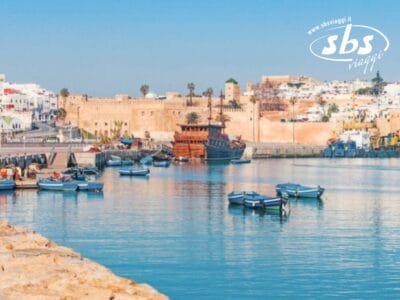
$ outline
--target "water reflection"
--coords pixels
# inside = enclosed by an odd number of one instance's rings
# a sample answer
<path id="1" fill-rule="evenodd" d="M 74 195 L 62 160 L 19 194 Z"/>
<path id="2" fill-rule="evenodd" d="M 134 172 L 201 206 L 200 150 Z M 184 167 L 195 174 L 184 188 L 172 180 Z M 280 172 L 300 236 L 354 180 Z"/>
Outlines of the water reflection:
<path id="1" fill-rule="evenodd" d="M 254 209 L 239 205 L 232 204 L 228 204 L 228 211 L 232 216 L 239 217 L 255 216 L 262 217 L 268 217 L 272 220 L 276 221 L 285 222 L 287 221 L 290 214 L 290 208 L 288 207 L 285 209 L 279 210 L 281 209 Z"/>
<path id="2" fill-rule="evenodd" d="M 64 193 L 25 191 L 0 195 L 0 217 L 13 223 L 28 227 L 109 267 L 118 274 L 151 284 L 174 299 L 230 299 L 299 298 L 317 299 L 333 297 L 346 298 L 399 298 L 400 294 L 397 284 L 400 279 L 399 263 L 400 203 L 398 196 L 400 189 L 397 176 L 386 176 L 397 171 L 400 160 L 337 160 L 297 159 L 295 164 L 290 160 L 273 160 L 254 161 L 240 167 L 227 164 L 192 164 L 172 165 L 168 168 L 152 168 L 149 179 L 120 177 L 117 169 L 106 169 L 101 178 L 104 183 L 104 193 Z M 321 185 L 326 188 L 323 199 L 290 199 L 290 213 L 282 217 L 278 211 L 255 210 L 229 205 L 227 194 L 233 190 L 253 190 L 266 195 L 275 195 L 275 183 L 294 181 L 313 186 Z M 217 287 L 210 294 L 210 286 Z"/>

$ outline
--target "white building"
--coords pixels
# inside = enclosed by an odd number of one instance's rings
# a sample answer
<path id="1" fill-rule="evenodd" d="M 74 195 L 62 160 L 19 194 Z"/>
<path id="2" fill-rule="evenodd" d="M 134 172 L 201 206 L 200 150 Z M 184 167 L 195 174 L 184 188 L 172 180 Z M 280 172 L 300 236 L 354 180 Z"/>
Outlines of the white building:
<path id="1" fill-rule="evenodd" d="M 26 84 L 19 84 L 6 82 L 4 74 L 0 74 L 0 109 L 4 111 L 11 111 L 24 112 L 29 111 L 34 112 L 37 117 L 39 118 L 43 116 L 48 115 L 51 110 L 57 110 L 57 96 L 52 92 L 41 87 L 37 84 L 30 83 Z"/>

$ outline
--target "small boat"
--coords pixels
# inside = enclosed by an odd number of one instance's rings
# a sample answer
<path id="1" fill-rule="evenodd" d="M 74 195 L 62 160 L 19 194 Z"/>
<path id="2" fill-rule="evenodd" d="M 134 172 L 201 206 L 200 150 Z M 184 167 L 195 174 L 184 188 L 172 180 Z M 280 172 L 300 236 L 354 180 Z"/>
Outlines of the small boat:
<path id="1" fill-rule="evenodd" d="M 154 161 L 153 164 L 154 167 L 169 167 L 170 165 L 170 161 L 168 160 L 165 160 L 161 161 Z"/>
<path id="2" fill-rule="evenodd" d="M 80 181 L 77 180 L 76 182 L 78 186 L 78 190 L 81 191 L 94 191 L 98 192 L 103 190 L 103 187 L 105 185 L 101 182 L 91 181 L 84 180 Z"/>
<path id="3" fill-rule="evenodd" d="M 14 189 L 16 185 L 14 180 L 6 179 L 1 179 L 0 182 L 0 190 L 12 190 Z"/>
<path id="4" fill-rule="evenodd" d="M 107 160 L 106 165 L 107 166 L 111 167 L 116 166 L 121 166 L 122 164 L 122 160 L 119 156 L 111 155 L 109 160 Z"/>
<path id="5" fill-rule="evenodd" d="M 78 187 L 77 181 L 68 181 L 56 180 L 51 178 L 49 179 L 39 179 L 37 183 L 40 189 L 44 190 L 61 191 L 75 191 L 79 188 Z"/>
<path id="6" fill-rule="evenodd" d="M 293 188 L 293 189 L 297 187 L 299 185 L 295 183 L 288 183 L 290 182 L 286 183 L 277 184 L 275 188 L 276 190 L 277 195 L 280 196 L 282 195 L 282 191 L 286 190 L 288 188 Z"/>
<path id="7" fill-rule="evenodd" d="M 122 176 L 147 176 L 150 172 L 148 168 L 143 168 L 139 167 L 137 168 L 133 167 L 131 168 L 127 168 L 121 169 L 119 170 L 119 174 Z"/>
<path id="8" fill-rule="evenodd" d="M 81 173 L 85 175 L 98 175 L 99 171 L 96 166 L 88 166 L 86 167 L 74 167 L 68 168 L 64 170 L 61 172 L 63 175 Z"/>
<path id="9" fill-rule="evenodd" d="M 233 204 L 244 205 L 245 197 L 245 195 L 254 196 L 259 194 L 253 191 L 232 191 L 232 192 L 228 194 L 228 199 L 231 204 Z"/>
<path id="10" fill-rule="evenodd" d="M 229 161 L 233 164 L 244 164 L 249 163 L 252 161 L 249 159 L 233 159 Z"/>
<path id="11" fill-rule="evenodd" d="M 134 163 L 134 161 L 130 159 L 125 159 L 121 160 L 121 165 L 124 166 L 132 166 Z"/>
<path id="12" fill-rule="evenodd" d="M 317 187 L 310 187 L 301 185 L 299 184 L 288 183 L 284 184 L 279 184 L 276 186 L 276 190 L 278 195 L 282 195 L 287 194 L 287 196 L 291 197 L 300 198 L 320 198 L 324 192 L 325 189 L 319 186 Z"/>
<path id="13" fill-rule="evenodd" d="M 284 204 L 285 206 L 286 202 L 287 201 L 280 197 L 272 197 L 265 195 L 245 195 L 245 200 L 244 204 L 246 207 L 255 208 L 259 208 L 270 209 L 277 208 L 281 209 Z"/>
<path id="14" fill-rule="evenodd" d="M 153 157 L 150 155 L 148 155 L 146 156 L 141 159 L 140 158 L 140 163 L 144 165 L 151 165 L 153 161 Z"/>
<path id="15" fill-rule="evenodd" d="M 177 156 L 179 157 L 175 157 L 174 160 L 177 162 L 189 162 L 189 158 L 187 157 L 181 156 Z"/>

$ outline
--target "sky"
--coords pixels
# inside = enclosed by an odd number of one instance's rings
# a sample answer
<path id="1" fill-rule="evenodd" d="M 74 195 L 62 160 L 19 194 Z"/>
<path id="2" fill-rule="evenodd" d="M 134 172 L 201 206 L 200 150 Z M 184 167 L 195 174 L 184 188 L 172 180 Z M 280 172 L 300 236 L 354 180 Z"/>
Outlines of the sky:
<path id="1" fill-rule="evenodd" d="M 258 82 L 263 75 L 299 74 L 311 76 L 323 80 L 364 78 L 370 80 L 378 69 L 386 81 L 395 81 L 400 79 L 399 53 L 400 1 L 341 0 L 333 1 L 280 0 L 107 0 L 0 0 L 0 73 L 6 74 L 7 81 L 21 83 L 34 82 L 57 93 L 64 86 L 74 94 L 87 94 L 93 96 L 110 96 L 118 94 L 140 95 L 140 85 L 146 83 L 157 95 L 174 90 L 185 94 L 188 81 L 195 83 L 197 94 L 212 86 L 215 92 L 222 89 L 226 80 L 231 77 L 237 80 L 244 90 L 246 82 Z M 390 48 L 377 63 L 373 71 L 363 74 L 361 69 L 348 71 L 346 64 L 318 59 L 309 52 L 309 45 L 312 40 L 307 33 L 309 29 L 322 22 L 350 15 L 354 24 L 363 24 L 377 28 L 390 39 Z"/>

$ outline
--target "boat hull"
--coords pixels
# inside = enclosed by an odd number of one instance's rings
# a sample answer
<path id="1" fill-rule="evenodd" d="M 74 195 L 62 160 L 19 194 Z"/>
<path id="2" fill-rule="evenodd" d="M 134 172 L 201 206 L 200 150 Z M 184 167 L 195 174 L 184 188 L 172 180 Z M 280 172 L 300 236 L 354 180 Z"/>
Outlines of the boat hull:
<path id="1" fill-rule="evenodd" d="M 46 181 L 38 181 L 38 183 L 37 183 L 40 189 L 44 190 L 59 191 L 76 191 L 78 188 L 78 184 L 75 182 L 66 182 L 52 181 L 48 181 L 44 180 Z"/>
<path id="2" fill-rule="evenodd" d="M 119 174 L 122 176 L 146 176 L 150 173 L 149 169 L 121 169 L 120 171 L 119 169 Z"/>
<path id="3" fill-rule="evenodd" d="M 242 148 L 219 147 L 213 145 L 207 144 L 206 147 L 207 154 L 206 159 L 209 160 L 225 160 L 240 159 L 242 156 L 245 149 L 244 147 Z"/>
<path id="4" fill-rule="evenodd" d="M 3 179 L 5 180 L 0 180 L 0 190 L 11 190 L 15 189 L 15 181 L 13 180 Z"/>
<path id="5" fill-rule="evenodd" d="M 287 184 L 278 184 L 276 187 L 276 191 L 278 195 L 282 195 L 284 194 L 288 196 L 288 197 L 303 198 L 320 198 L 323 194 L 325 190 L 324 188 L 318 187 L 310 187 L 294 184 L 289 183 Z"/>
<path id="6" fill-rule="evenodd" d="M 251 160 L 249 159 L 233 159 L 229 162 L 231 162 L 231 164 L 246 164 L 251 162 Z"/>

